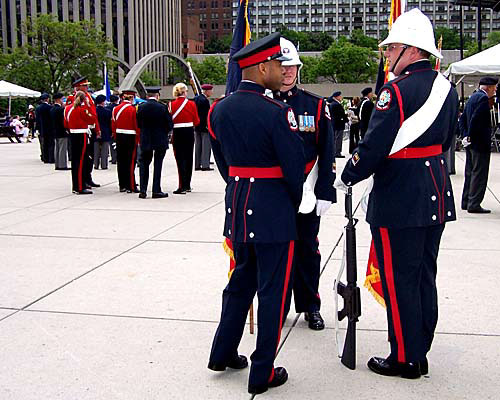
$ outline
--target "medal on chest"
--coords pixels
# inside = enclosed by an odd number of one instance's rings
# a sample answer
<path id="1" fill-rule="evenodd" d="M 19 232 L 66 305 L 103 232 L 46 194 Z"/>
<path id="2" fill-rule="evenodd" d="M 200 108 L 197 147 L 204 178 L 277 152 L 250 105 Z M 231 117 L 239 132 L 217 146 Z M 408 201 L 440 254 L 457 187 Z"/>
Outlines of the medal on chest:
<path id="1" fill-rule="evenodd" d="M 315 123 L 314 116 L 312 115 L 307 115 L 307 112 L 305 112 L 304 115 L 299 115 L 299 130 L 303 132 L 315 132 Z"/>

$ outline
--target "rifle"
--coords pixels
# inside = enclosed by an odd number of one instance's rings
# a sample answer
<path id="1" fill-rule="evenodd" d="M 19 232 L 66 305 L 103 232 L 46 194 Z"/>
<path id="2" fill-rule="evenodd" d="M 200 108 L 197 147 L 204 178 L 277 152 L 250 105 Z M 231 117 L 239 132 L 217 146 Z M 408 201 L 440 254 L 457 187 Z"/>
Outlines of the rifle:
<path id="1" fill-rule="evenodd" d="M 349 187 L 345 197 L 345 211 L 348 222 L 345 228 L 344 256 L 342 261 L 342 265 L 334 284 L 336 308 L 336 338 L 338 349 L 339 350 L 338 342 L 338 322 L 347 317 L 348 323 L 346 336 L 342 353 L 339 351 L 339 356 L 342 363 L 347 367 L 354 370 L 356 367 L 356 324 L 361 313 L 361 306 L 360 289 L 357 285 L 356 241 L 356 233 L 355 226 L 358 220 L 353 217 L 352 200 L 352 188 Z M 347 264 L 347 284 L 343 284 L 340 280 L 344 269 Z M 338 298 L 339 294 L 344 299 L 344 308 L 338 312 Z"/>

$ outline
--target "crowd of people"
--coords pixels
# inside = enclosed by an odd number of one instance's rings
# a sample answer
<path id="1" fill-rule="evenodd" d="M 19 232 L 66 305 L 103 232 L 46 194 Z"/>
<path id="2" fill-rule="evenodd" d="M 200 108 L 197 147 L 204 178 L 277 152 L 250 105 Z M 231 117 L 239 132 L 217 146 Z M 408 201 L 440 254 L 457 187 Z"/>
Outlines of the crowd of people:
<path id="1" fill-rule="evenodd" d="M 88 90 L 89 82 L 84 76 L 73 81 L 73 94 L 66 96 L 59 92 L 52 96 L 52 105 L 48 93 L 42 93 L 38 107 L 29 106 L 27 117 L 31 127 L 25 127 L 16 116 L 10 124 L 29 142 L 32 132 L 36 132 L 40 145 L 40 158 L 44 163 L 54 164 L 56 170 L 72 170 L 72 191 L 77 194 L 93 194 L 92 189 L 101 186 L 92 179 L 93 169 L 108 169 L 109 161 L 117 165 L 118 187 L 119 192 L 139 193 L 139 198 L 147 198 L 150 162 L 154 159 L 152 198 L 166 198 L 168 194 L 162 191 L 160 183 L 163 159 L 170 143 L 173 147 L 180 180 L 174 194 L 185 194 L 192 191 L 191 182 L 194 153 L 196 171 L 212 171 L 210 159 L 211 151 L 207 125 L 207 118 L 213 86 L 209 84 L 202 85 L 202 92 L 192 100 L 187 99 L 187 86 L 182 83 L 175 85 L 173 92 L 174 100 L 166 106 L 159 101 L 160 87 L 147 87 L 147 100 L 136 105 L 136 89 L 123 90 L 119 95 L 111 95 L 108 102 L 103 94 L 93 97 Z M 139 165 L 140 184 L 136 183 L 135 168 Z"/>

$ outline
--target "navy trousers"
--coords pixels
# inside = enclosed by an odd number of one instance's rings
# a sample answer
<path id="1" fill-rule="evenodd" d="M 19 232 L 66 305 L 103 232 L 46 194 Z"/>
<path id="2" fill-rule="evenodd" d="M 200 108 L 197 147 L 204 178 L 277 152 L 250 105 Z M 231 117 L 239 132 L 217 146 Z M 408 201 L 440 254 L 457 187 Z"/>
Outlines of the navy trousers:
<path id="1" fill-rule="evenodd" d="M 224 364 L 238 356 L 238 348 L 243 332 L 249 308 L 256 293 L 258 298 L 258 330 L 256 348 L 251 357 L 251 366 L 249 380 L 249 385 L 263 385 L 270 381 L 274 372 L 273 365 L 280 339 L 282 323 L 285 319 L 289 309 L 291 292 L 289 283 L 292 271 L 294 250 L 294 241 L 284 243 L 233 243 L 236 265 L 228 284 L 223 292 L 223 297 L 221 319 L 213 341 L 210 357 L 210 363 Z"/>
<path id="2" fill-rule="evenodd" d="M 389 337 L 391 352 L 388 359 L 399 362 L 415 362 L 423 360 L 431 347 L 438 318 L 438 307 L 436 283 L 437 259 L 441 237 L 444 229 L 444 224 L 434 226 L 399 229 L 376 227 L 371 227 L 372 236 L 374 241 L 380 272 L 381 280 L 387 313 Z"/>
<path id="3" fill-rule="evenodd" d="M 317 216 L 314 209 L 310 214 L 297 214 L 297 223 L 298 239 L 295 244 L 296 254 L 293 282 L 293 289 L 295 308 L 297 313 L 304 312 L 312 312 L 320 310 L 321 302 L 318 290 L 319 284 L 321 256 L 319 252 L 319 247 L 318 234 L 320 226 L 320 217 Z"/>

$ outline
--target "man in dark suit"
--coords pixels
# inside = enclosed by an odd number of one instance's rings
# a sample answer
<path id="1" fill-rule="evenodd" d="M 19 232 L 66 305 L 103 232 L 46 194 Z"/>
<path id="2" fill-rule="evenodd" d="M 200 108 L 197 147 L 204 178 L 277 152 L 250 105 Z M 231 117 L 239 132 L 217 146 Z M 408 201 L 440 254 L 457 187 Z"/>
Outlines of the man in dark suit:
<path id="1" fill-rule="evenodd" d="M 469 138 L 470 145 L 466 147 L 466 154 L 465 177 L 461 208 L 471 213 L 490 213 L 490 210 L 482 208 L 480 204 L 484 198 L 487 186 L 490 160 L 492 127 L 491 123 L 490 106 L 490 99 L 495 96 L 496 87 L 498 79 L 490 77 L 484 77 L 479 81 L 479 88 L 470 98 L 460 119 L 459 125 L 463 136 Z"/>
<path id="2" fill-rule="evenodd" d="M 96 139 L 94 143 L 94 168 L 98 169 L 100 165 L 102 169 L 108 169 L 108 163 L 110 144 L 112 138 L 111 125 L 112 111 L 105 107 L 106 96 L 102 95 L 97 96 L 95 101 L 96 105 L 96 111 L 99 124 L 101 131 L 101 137 Z"/>
<path id="3" fill-rule="evenodd" d="M 44 163 L 54 163 L 54 153 L 55 143 L 51 117 L 50 113 L 51 107 L 49 103 L 50 96 L 46 93 L 43 93 L 40 98 L 41 102 L 35 111 L 38 131 L 41 138 L 41 158 Z"/>
<path id="4" fill-rule="evenodd" d="M 69 134 L 64 125 L 64 118 L 63 95 L 62 93 L 57 93 L 53 96 L 54 104 L 50 111 L 55 140 L 55 170 L 69 170 L 68 165 L 68 152 Z"/>
<path id="5" fill-rule="evenodd" d="M 328 100 L 330 104 L 330 110 L 332 121 L 334 135 L 335 151 L 336 152 L 335 157 L 338 158 L 342 158 L 345 156 L 341 155 L 343 134 L 347 121 L 347 117 L 344 109 L 341 103 L 342 99 L 341 92 L 336 90 Z"/>
<path id="6" fill-rule="evenodd" d="M 373 99 L 374 95 L 373 91 L 371 87 L 367 87 L 361 91 L 362 97 L 358 114 L 360 121 L 360 134 L 361 140 L 367 131 L 369 122 L 374 108 Z"/>
<path id="7" fill-rule="evenodd" d="M 140 144 L 141 148 L 140 171 L 140 191 L 139 198 L 145 199 L 147 196 L 147 190 L 149 175 L 149 166 L 154 156 L 154 168 L 152 198 L 164 198 L 169 197 L 167 193 L 162 192 L 161 187 L 161 173 L 163 160 L 168 146 L 168 136 L 173 128 L 172 118 L 168 111 L 167 107 L 158 101 L 160 89 L 159 87 L 147 87 L 148 98 L 147 102 L 140 105 L 137 112 L 137 123 L 140 130 Z"/>
<path id="8" fill-rule="evenodd" d="M 197 107 L 198 115 L 200 119 L 200 124 L 195 127 L 195 170 L 209 171 L 214 169 L 210 167 L 210 158 L 211 148 L 209 134 L 207 127 L 207 118 L 210 107 L 210 103 L 209 99 L 212 94 L 213 86 L 209 84 L 205 84 L 201 86 L 203 93 L 195 97 L 194 101 Z"/>

